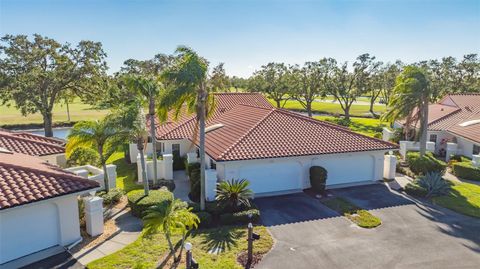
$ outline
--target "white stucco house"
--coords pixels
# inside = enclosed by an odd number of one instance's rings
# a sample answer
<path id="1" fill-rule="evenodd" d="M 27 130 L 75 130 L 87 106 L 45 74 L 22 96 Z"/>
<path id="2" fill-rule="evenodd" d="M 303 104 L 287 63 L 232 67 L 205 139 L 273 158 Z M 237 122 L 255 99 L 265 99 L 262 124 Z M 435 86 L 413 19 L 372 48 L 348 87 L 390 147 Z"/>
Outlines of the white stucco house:
<path id="1" fill-rule="evenodd" d="M 25 132 L 16 132 L 0 129 L 0 147 L 1 147 L 14 152 L 35 156 L 51 164 L 57 165 L 61 167 L 66 167 L 65 145 L 65 141 L 55 138 L 50 138 Z"/>
<path id="2" fill-rule="evenodd" d="M 442 98 L 438 103 L 429 105 L 429 110 L 428 129 L 427 134 L 429 142 L 435 143 L 434 152 L 439 155 L 448 157 L 451 154 L 457 154 L 466 156 L 470 158 L 474 155 L 480 154 L 480 94 L 449 94 Z M 394 127 L 402 127 L 402 122 L 396 122 Z"/>
<path id="3" fill-rule="evenodd" d="M 255 93 L 219 93 L 215 95 L 216 109 L 206 125 L 206 164 L 210 175 L 216 175 L 216 181 L 247 178 L 256 197 L 296 192 L 310 187 L 309 176 L 309 167 L 317 165 L 322 166 L 328 170 L 327 187 L 331 188 L 372 183 L 383 178 L 384 154 L 399 147 L 395 144 L 362 135 L 340 126 L 330 123 L 313 119 L 287 110 L 274 108 L 263 95 Z M 157 146 L 160 154 L 177 154 L 181 156 L 190 155 L 197 153 L 198 137 L 193 137 L 196 123 L 194 116 L 183 116 L 177 121 L 172 120 L 157 127 Z"/>
<path id="4" fill-rule="evenodd" d="M 96 190 L 100 186 L 97 182 L 89 180 L 65 171 L 58 167 L 47 163 L 39 158 L 24 154 L 12 152 L 4 148 L 0 148 L 0 267 L 6 268 L 20 266 L 19 260 L 28 255 L 37 255 L 37 259 L 41 259 L 57 253 L 51 253 L 47 252 L 56 248 L 62 249 L 81 240 L 78 204 L 77 197 L 82 194 Z"/>

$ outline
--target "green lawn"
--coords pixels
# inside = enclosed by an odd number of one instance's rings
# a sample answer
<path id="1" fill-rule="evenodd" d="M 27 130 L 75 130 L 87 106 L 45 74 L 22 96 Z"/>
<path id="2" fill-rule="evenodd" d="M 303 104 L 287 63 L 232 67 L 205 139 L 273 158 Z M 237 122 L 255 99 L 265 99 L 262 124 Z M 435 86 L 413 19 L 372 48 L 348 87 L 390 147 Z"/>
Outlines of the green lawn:
<path id="1" fill-rule="evenodd" d="M 462 183 L 452 182 L 453 184 L 449 194 L 444 196 L 436 197 L 432 199 L 433 203 L 450 209 L 457 212 L 474 217 L 480 218 L 480 186 L 468 183 Z"/>
<path id="2" fill-rule="evenodd" d="M 226 226 L 217 228 L 197 230 L 193 232 L 191 237 L 186 240 L 193 244 L 193 255 L 195 259 L 199 264 L 201 268 L 207 268 L 211 269 L 220 268 L 243 268 L 236 261 L 237 254 L 247 250 L 247 229 L 243 227 L 233 226 Z M 168 245 L 163 234 L 156 234 L 151 236 L 143 235 L 133 243 L 121 250 L 98 260 L 92 262 L 88 264 L 88 268 L 92 269 L 99 268 L 155 268 L 158 264 L 162 262 L 161 258 L 168 253 Z M 260 240 L 254 242 L 254 253 L 265 254 L 270 250 L 273 244 L 273 240 L 265 227 L 261 226 L 256 226 L 253 230 L 261 236 Z M 218 254 L 209 254 L 208 251 L 217 247 L 221 247 L 224 251 Z M 174 242 L 178 242 L 180 237 L 174 237 Z M 184 263 L 176 268 L 185 268 Z"/>
<path id="3" fill-rule="evenodd" d="M 351 120 L 352 124 L 348 127 L 351 129 L 356 132 L 367 135 L 372 137 L 377 133 L 382 132 L 382 128 L 389 125 L 385 122 L 383 122 L 378 119 L 372 118 L 355 118 L 351 118 Z M 324 120 L 328 121 L 333 119 L 336 117 L 330 116 L 314 116 L 315 119 Z"/>
<path id="4" fill-rule="evenodd" d="M 13 105 L 9 107 L 5 105 L 0 107 L 0 125 L 24 124 L 41 123 L 43 122 L 42 117 L 39 113 L 32 114 L 25 117 L 16 109 Z M 71 121 L 92 120 L 103 118 L 108 112 L 108 110 L 97 110 L 93 108 L 90 105 L 84 104 L 77 98 L 74 102 L 69 105 Z M 63 104 L 55 104 L 53 111 L 53 117 L 54 123 L 61 122 L 65 122 L 68 120 L 66 106 Z"/>
<path id="5" fill-rule="evenodd" d="M 378 226 L 381 224 L 381 220 L 377 217 L 372 214 L 368 211 L 360 208 L 348 201 L 342 198 L 337 197 L 335 198 L 329 199 L 321 202 L 333 210 L 334 210 L 343 215 L 359 226 L 363 228 L 373 228 Z"/>
<path id="6" fill-rule="evenodd" d="M 335 114 L 339 114 L 343 115 L 344 113 L 341 108 L 340 104 L 324 102 L 312 102 L 312 110 L 316 113 Z M 367 115 L 371 115 L 369 111 L 369 105 L 355 105 L 355 104 L 351 106 L 350 113 L 351 116 L 357 116 L 362 117 Z M 283 108 L 287 109 L 299 111 L 303 111 L 305 110 L 299 102 L 295 100 L 288 100 Z M 386 105 L 375 105 L 373 110 L 377 113 L 383 113 L 386 109 Z M 275 102 L 270 99 L 268 100 L 275 106 Z"/>
<path id="7" fill-rule="evenodd" d="M 142 185 L 136 184 L 137 175 L 136 170 L 136 164 L 128 164 L 125 160 L 123 151 L 116 151 L 107 161 L 108 164 L 114 164 L 118 167 L 116 169 L 117 173 L 117 177 L 116 184 L 117 188 L 122 189 L 127 193 L 132 190 L 138 189 L 142 189 L 143 187 Z"/>

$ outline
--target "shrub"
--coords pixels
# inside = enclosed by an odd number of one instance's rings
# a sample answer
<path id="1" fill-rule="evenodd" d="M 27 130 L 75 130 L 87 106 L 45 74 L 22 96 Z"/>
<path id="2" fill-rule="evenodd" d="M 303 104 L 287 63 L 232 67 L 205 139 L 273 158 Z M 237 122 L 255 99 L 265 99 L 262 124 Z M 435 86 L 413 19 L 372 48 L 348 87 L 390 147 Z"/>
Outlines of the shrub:
<path id="1" fill-rule="evenodd" d="M 472 165 L 471 162 L 457 162 L 452 165 L 452 173 L 458 177 L 463 179 L 480 181 L 480 168 L 477 168 Z"/>
<path id="2" fill-rule="evenodd" d="M 249 181 L 245 179 L 237 180 L 239 179 L 233 179 L 229 181 L 223 181 L 217 184 L 217 194 L 216 199 L 221 207 L 225 208 L 227 210 L 236 211 L 242 207 L 250 207 L 250 200 L 253 196 L 253 192 L 249 188 Z"/>
<path id="3" fill-rule="evenodd" d="M 175 188 L 175 184 L 173 180 L 158 179 L 156 183 L 154 183 L 151 181 L 149 181 L 149 189 L 153 190 L 163 188 L 161 187 L 166 187 L 169 191 L 173 191 Z"/>
<path id="4" fill-rule="evenodd" d="M 102 198 L 103 198 L 103 204 L 107 206 L 112 205 L 113 205 L 119 202 L 123 194 L 123 191 L 120 189 L 112 189 L 108 192 L 104 191 L 98 191 L 96 195 Z"/>
<path id="5" fill-rule="evenodd" d="M 151 190 L 148 196 L 144 196 L 144 190 L 136 190 L 130 191 L 127 195 L 128 201 L 128 205 L 130 206 L 133 215 L 138 217 L 142 217 L 146 209 L 153 205 L 167 201 L 173 201 L 173 194 L 165 188 L 157 190 Z"/>
<path id="6" fill-rule="evenodd" d="M 425 197 L 427 193 L 427 191 L 423 188 L 419 186 L 416 182 L 412 182 L 414 183 L 409 183 L 405 186 L 404 191 L 410 195 L 417 197 Z"/>
<path id="7" fill-rule="evenodd" d="M 431 152 L 427 152 L 422 158 L 418 152 L 407 152 L 407 162 L 410 169 L 416 174 L 421 174 L 425 175 L 429 172 L 436 172 L 443 173 L 448 165 L 444 162 L 435 158 Z"/>
<path id="8" fill-rule="evenodd" d="M 425 197 L 439 196 L 447 194 L 449 192 L 450 186 L 448 182 L 442 178 L 442 174 L 437 172 L 429 172 L 424 176 L 423 176 L 416 180 L 418 185 L 426 191 L 426 193 Z"/>
<path id="9" fill-rule="evenodd" d="M 185 168 L 185 161 L 186 157 L 182 157 L 177 154 L 173 154 L 173 170 L 184 170 Z"/>
<path id="10" fill-rule="evenodd" d="M 68 158 L 67 163 L 67 167 L 80 166 L 89 164 L 91 165 L 98 166 L 100 162 L 99 160 L 99 156 L 98 152 L 93 149 L 85 147 L 76 147 L 72 152 Z"/>
<path id="11" fill-rule="evenodd" d="M 319 193 L 323 193 L 325 191 L 325 187 L 327 178 L 327 170 L 324 168 L 320 166 L 313 166 L 311 167 L 310 168 L 310 180 L 311 186 L 313 190 Z"/>
<path id="12" fill-rule="evenodd" d="M 250 222 L 256 222 L 259 220 L 260 216 L 260 211 L 257 209 L 250 209 L 248 210 L 242 211 L 234 213 L 227 213 L 220 215 L 220 222 L 224 225 L 242 224 L 246 224 Z M 250 217 L 251 214 L 251 219 Z"/>
<path id="13" fill-rule="evenodd" d="M 189 164 L 187 169 L 189 178 L 190 180 L 190 192 L 189 196 L 192 201 L 199 201 L 200 197 L 201 186 L 200 183 L 200 163 L 191 163 L 193 164 Z"/>
<path id="14" fill-rule="evenodd" d="M 330 118 L 326 119 L 326 121 L 334 123 L 342 126 L 349 127 L 351 125 L 351 121 L 343 117 L 337 116 L 338 117 Z"/>
<path id="15" fill-rule="evenodd" d="M 213 223 L 212 214 L 211 214 L 207 212 L 203 211 L 204 212 L 194 212 L 198 217 L 200 221 L 199 226 L 199 227 L 204 228 L 212 226 Z"/>
<path id="16" fill-rule="evenodd" d="M 377 132 L 375 133 L 374 133 L 373 137 L 379 139 L 383 138 L 383 134 L 381 132 Z"/>

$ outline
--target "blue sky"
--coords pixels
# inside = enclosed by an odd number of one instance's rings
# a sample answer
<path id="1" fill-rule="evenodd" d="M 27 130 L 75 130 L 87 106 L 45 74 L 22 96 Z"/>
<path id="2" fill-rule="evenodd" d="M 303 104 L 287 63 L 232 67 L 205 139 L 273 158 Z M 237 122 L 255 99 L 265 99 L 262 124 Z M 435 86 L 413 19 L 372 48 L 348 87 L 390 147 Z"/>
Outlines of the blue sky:
<path id="1" fill-rule="evenodd" d="M 66 42 L 74 43 L 86 39 L 102 42 L 108 57 L 110 72 L 116 72 L 127 58 L 147 59 L 158 53 L 172 53 L 178 45 L 188 45 L 196 50 L 213 64 L 224 62 L 227 73 L 231 75 L 247 76 L 262 65 L 272 61 L 291 63 L 300 63 L 325 57 L 333 57 L 341 61 L 352 61 L 360 54 L 367 52 L 386 62 L 398 59 L 409 62 L 451 55 L 460 58 L 463 54 L 480 52 L 480 0 L 428 1 L 398 0 L 386 1 L 269 1 L 253 0 L 233 1 L 124 1 L 120 0 L 72 1 L 46 1 L 0 0 L 0 34 L 28 34 L 39 33 Z"/>

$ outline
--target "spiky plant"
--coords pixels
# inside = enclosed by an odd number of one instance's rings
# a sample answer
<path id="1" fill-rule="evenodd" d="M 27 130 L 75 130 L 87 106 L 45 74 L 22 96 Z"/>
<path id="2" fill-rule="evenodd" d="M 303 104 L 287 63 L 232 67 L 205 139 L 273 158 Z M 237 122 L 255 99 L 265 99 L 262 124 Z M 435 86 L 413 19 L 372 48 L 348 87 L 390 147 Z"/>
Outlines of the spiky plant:
<path id="1" fill-rule="evenodd" d="M 438 196 L 447 194 L 449 192 L 450 186 L 448 182 L 442 178 L 443 173 L 441 172 L 429 172 L 424 176 L 420 177 L 417 181 L 418 185 L 426 190 L 426 197 L 429 198 L 433 196 Z"/>
<path id="2" fill-rule="evenodd" d="M 230 209 L 234 211 L 238 210 L 242 205 L 246 207 L 250 207 L 250 200 L 253 196 L 253 192 L 249 188 L 249 181 L 245 179 L 233 179 L 229 181 L 223 181 L 217 184 L 217 192 L 216 199 L 223 208 Z"/>

